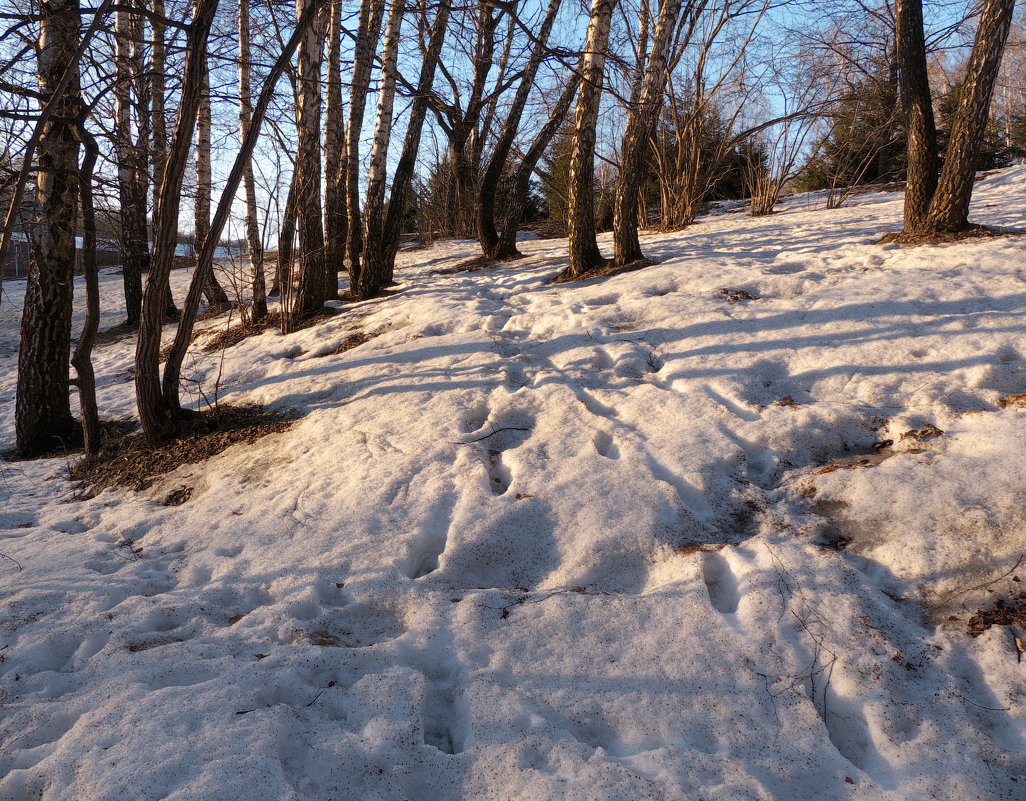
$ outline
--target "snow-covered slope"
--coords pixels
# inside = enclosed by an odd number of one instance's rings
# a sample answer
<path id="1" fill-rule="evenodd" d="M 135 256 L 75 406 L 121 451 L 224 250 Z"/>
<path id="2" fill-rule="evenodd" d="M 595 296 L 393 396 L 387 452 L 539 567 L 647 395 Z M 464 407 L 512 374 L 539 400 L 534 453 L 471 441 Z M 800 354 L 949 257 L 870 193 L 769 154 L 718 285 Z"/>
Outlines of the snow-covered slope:
<path id="1" fill-rule="evenodd" d="M 565 241 L 525 241 L 526 260 L 479 273 L 436 274 L 475 253 L 473 243 L 447 243 L 403 256 L 402 291 L 285 338 L 273 331 L 189 363 L 187 377 L 209 397 L 296 409 L 303 417 L 292 429 L 180 469 L 143 494 L 113 490 L 79 501 L 62 459 L 0 465 L 0 796 L 15 801 L 349 799 L 362 801 L 732 799 L 1022 799 L 1026 791 L 1026 665 L 1019 664 L 1014 629 L 995 625 L 974 639 L 965 633 L 969 613 L 1020 594 L 1026 574 L 1026 410 L 999 406 L 999 398 L 1026 391 L 1026 241 L 1008 237 L 913 249 L 872 244 L 900 224 L 901 195 L 869 193 L 832 212 L 807 197 L 790 198 L 771 218 L 715 215 L 680 233 L 642 237 L 657 266 L 594 283 L 554 286 L 546 282 L 565 262 Z M 1016 167 L 978 183 L 973 218 L 990 225 L 1026 227 L 1026 170 Z M 0 440 L 12 443 L 18 284 L 8 283 L 0 317 Z M 97 352 L 101 408 L 110 416 L 132 413 L 130 341 Z M 160 499 L 181 486 L 193 490 L 184 506 L 164 507 Z M 333 353 L 356 330 L 373 338 L 346 353 Z M 104 295 L 116 303 L 118 278 L 107 276 Z"/>

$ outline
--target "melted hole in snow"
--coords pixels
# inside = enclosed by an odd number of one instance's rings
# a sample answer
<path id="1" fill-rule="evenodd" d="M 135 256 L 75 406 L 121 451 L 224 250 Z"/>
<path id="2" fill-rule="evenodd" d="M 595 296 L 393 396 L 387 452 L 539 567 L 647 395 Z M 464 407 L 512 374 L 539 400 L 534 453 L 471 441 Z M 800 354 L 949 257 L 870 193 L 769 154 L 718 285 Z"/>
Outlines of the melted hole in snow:
<path id="1" fill-rule="evenodd" d="M 717 552 L 704 552 L 702 558 L 703 578 L 707 588 L 711 604 L 720 614 L 732 614 L 737 611 L 740 599 L 738 582 L 736 577 L 725 558 Z"/>

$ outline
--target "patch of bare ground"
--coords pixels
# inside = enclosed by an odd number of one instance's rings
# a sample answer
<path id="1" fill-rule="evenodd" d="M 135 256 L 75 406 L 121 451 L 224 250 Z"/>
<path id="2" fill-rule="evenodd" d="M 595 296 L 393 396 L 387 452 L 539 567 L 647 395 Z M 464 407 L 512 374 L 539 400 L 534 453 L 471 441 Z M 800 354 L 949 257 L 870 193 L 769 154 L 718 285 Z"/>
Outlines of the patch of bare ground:
<path id="1" fill-rule="evenodd" d="M 584 273 L 577 275 L 570 274 L 568 269 L 563 270 L 551 280 L 552 285 L 587 280 L 595 278 L 605 278 L 639 270 L 657 264 L 653 261 L 648 259 L 641 259 L 624 265 L 617 265 L 611 260 L 607 260 L 602 266 L 589 270 Z"/>
<path id="2" fill-rule="evenodd" d="M 966 630 L 969 635 L 974 637 L 978 636 L 993 626 L 1017 626 L 1020 631 L 1026 632 L 1026 592 L 1021 592 L 1015 598 L 999 598 L 990 609 L 978 609 L 967 621 Z"/>
<path id="3" fill-rule="evenodd" d="M 453 266 L 432 271 L 433 275 L 453 275 L 463 273 L 482 271 L 497 266 L 496 262 L 484 256 L 478 256 L 460 262 Z"/>
<path id="4" fill-rule="evenodd" d="M 332 353 L 332 355 L 339 355 L 355 348 L 373 339 L 378 334 L 373 334 L 362 330 L 357 330 L 347 336 L 337 348 Z"/>
<path id="5" fill-rule="evenodd" d="M 520 230 L 534 233 L 540 239 L 560 239 L 568 237 L 568 229 L 565 221 L 549 221 L 521 227 Z"/>
<path id="6" fill-rule="evenodd" d="M 148 488 L 162 475 L 171 472 L 182 465 L 202 462 L 236 444 L 252 442 L 267 435 L 288 430 L 297 418 L 291 414 L 268 410 L 258 405 L 229 406 L 223 405 L 209 411 L 187 413 L 178 437 L 166 444 L 156 447 L 149 445 L 142 433 L 128 433 L 107 439 L 102 445 L 98 456 L 84 458 L 70 469 L 71 478 L 80 482 L 88 497 L 110 487 L 127 487 L 138 491 Z"/>
<path id="7" fill-rule="evenodd" d="M 996 229 L 981 225 L 971 225 L 966 228 L 958 231 L 936 232 L 920 234 L 910 234 L 903 232 L 892 232 L 884 235 L 876 244 L 896 244 L 912 246 L 919 246 L 952 243 L 974 239 L 1022 236 L 1026 232 L 1009 229 Z"/>

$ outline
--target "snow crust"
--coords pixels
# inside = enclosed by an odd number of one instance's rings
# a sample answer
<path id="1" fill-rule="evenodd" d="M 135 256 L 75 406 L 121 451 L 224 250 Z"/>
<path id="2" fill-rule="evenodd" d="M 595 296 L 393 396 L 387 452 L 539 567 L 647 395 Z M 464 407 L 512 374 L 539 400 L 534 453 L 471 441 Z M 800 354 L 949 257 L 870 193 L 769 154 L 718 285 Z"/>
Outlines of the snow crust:
<path id="1" fill-rule="evenodd" d="M 565 263 L 565 241 L 524 240 L 526 259 L 481 272 L 437 274 L 476 253 L 471 241 L 403 252 L 397 296 L 344 307 L 339 317 L 288 337 L 271 331 L 215 354 L 193 353 L 185 371 L 197 401 L 257 402 L 303 415 L 293 429 L 179 469 L 142 494 L 111 490 L 82 501 L 62 459 L 0 464 L 0 796 L 13 801 L 358 799 L 362 801 L 733 799 L 1021 799 L 1026 796 L 1026 666 L 1018 662 L 1013 629 L 995 626 L 974 639 L 964 632 L 970 612 L 1024 590 L 1026 409 L 999 406 L 1000 397 L 1026 392 L 1026 265 L 1022 238 L 999 238 L 911 249 L 873 244 L 901 221 L 901 195 L 867 194 L 832 212 L 814 195 L 788 199 L 773 217 L 713 214 L 684 232 L 643 236 L 643 247 L 660 265 L 604 280 L 557 286 L 546 283 Z M 972 218 L 992 226 L 1026 227 L 1026 169 L 1013 167 L 978 183 Z M 0 445 L 12 446 L 20 283 L 6 282 L 0 314 Z M 108 416 L 133 416 L 131 340 L 98 349 L 99 404 Z M 105 327 L 121 320 L 119 276 L 104 274 Z M 193 493 L 181 507 L 161 505 L 168 493 L 185 486 Z M 356 329 L 373 338 L 350 351 L 334 353 Z M 175 273 L 174 290 L 184 295 L 187 274 Z M 931 424 L 943 434 L 904 437 Z"/>

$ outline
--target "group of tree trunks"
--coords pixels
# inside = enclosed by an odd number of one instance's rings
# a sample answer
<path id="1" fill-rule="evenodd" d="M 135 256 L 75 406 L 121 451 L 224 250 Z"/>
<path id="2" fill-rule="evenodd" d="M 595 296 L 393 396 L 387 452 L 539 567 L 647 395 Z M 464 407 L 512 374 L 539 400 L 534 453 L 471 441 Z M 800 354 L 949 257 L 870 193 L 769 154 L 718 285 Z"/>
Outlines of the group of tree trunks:
<path id="1" fill-rule="evenodd" d="M 164 0 L 129 0 L 115 10 L 114 152 L 117 160 L 127 322 L 138 327 L 135 383 L 139 415 L 146 436 L 155 444 L 174 436 L 179 425 L 181 369 L 202 298 L 213 306 L 229 301 L 213 274 L 213 256 L 240 184 L 244 192 L 254 321 L 267 316 L 267 298 L 252 153 L 279 78 L 288 71 L 295 91 L 296 140 L 295 166 L 282 221 L 273 293 L 282 295 L 282 329 L 287 331 L 338 296 L 338 273 L 348 270 L 349 297 L 358 301 L 379 295 L 392 281 L 401 228 L 411 200 L 426 117 L 432 112 L 446 137 L 453 178 L 447 187 L 460 234 L 476 233 L 486 258 L 517 258 L 516 234 L 527 205 L 531 178 L 576 100 L 569 160 L 568 277 L 582 277 L 608 265 L 597 244 L 595 210 L 596 127 L 603 94 L 611 24 L 619 0 L 592 0 L 584 47 L 543 123 L 512 164 L 516 140 L 542 64 L 554 54 L 549 43 L 562 0 L 549 0 L 518 72 L 507 69 L 517 24 L 516 4 L 485 4 L 469 11 L 474 31 L 467 98 L 448 101 L 434 88 L 438 71 L 453 79 L 440 60 L 454 10 L 450 0 L 416 7 L 421 59 L 417 83 L 407 82 L 398 69 L 399 45 L 408 5 L 371 0 L 360 2 L 347 116 L 343 114 L 341 56 L 343 21 L 341 0 L 298 0 L 296 26 L 253 101 L 249 5 L 239 0 L 238 87 L 240 148 L 211 219 L 211 105 L 207 47 L 219 0 L 193 0 L 176 124 L 169 138 L 164 125 Z M 113 3 L 105 0 L 83 35 L 79 0 L 52 0 L 39 8 L 38 90 L 45 103 L 27 155 L 38 145 L 35 225 L 31 226 L 31 265 L 22 324 L 16 414 L 17 450 L 25 456 L 47 451 L 77 434 L 69 403 L 70 363 L 76 367 L 86 449 L 94 452 L 100 436 L 90 352 L 96 337 L 99 308 L 93 187 L 98 146 L 87 130 L 77 61 Z M 894 57 L 908 142 L 905 233 L 914 236 L 966 228 L 975 154 L 981 145 L 1015 0 L 983 0 L 976 37 L 944 156 L 938 152 L 921 0 L 897 0 Z M 662 0 L 654 19 L 644 2 L 629 97 L 621 100 L 626 117 L 612 207 L 615 267 L 645 263 L 638 235 L 644 183 L 658 133 L 665 98 L 677 104 L 669 76 L 707 3 L 703 0 Z M 193 153 L 196 167 L 195 228 L 196 267 L 162 376 L 160 369 L 161 324 L 176 310 L 170 292 L 170 275 L 178 237 L 179 203 L 186 168 Z M 87 317 L 73 357 L 70 346 L 75 234 L 81 218 Z M 377 103 L 365 193 L 361 196 L 360 143 L 374 68 L 378 67 Z M 398 86 L 412 98 L 389 192 L 386 175 Z M 495 124 L 497 97 L 517 84 L 502 124 Z M 153 188 L 152 251 L 148 246 L 147 196 Z M 498 220 L 496 199 L 502 180 L 508 188 L 502 220 Z M 701 113 L 679 130 L 697 140 Z M 154 39 L 147 51 L 140 32 L 145 14 Z M 498 74 L 491 92 L 485 91 L 498 53 Z M 691 101 L 700 112 L 707 100 L 696 90 Z M 322 97 L 322 65 L 326 56 L 326 94 Z M 503 19 L 508 26 L 504 45 L 498 37 Z M 698 146 L 677 150 L 697 159 Z M 697 182 L 697 165 L 683 170 Z"/>

